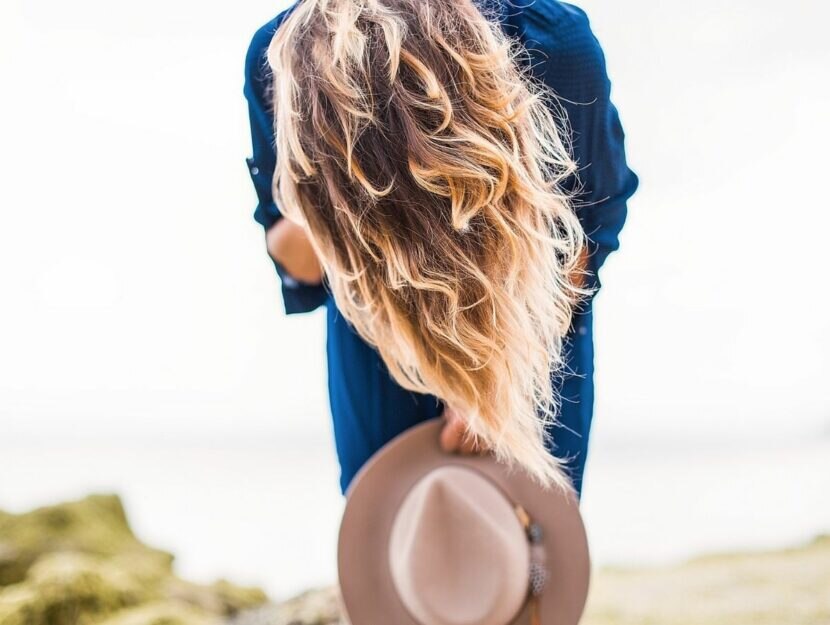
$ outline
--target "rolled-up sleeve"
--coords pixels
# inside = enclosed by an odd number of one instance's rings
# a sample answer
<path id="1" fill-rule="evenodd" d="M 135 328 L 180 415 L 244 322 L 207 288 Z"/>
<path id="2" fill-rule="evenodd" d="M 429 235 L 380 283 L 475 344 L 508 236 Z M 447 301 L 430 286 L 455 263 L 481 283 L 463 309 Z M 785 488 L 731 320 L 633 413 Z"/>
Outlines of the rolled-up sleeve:
<path id="1" fill-rule="evenodd" d="M 286 15 L 287 10 L 258 30 L 251 41 L 245 60 L 245 73 L 244 94 L 248 104 L 252 142 L 252 156 L 245 159 L 258 200 L 254 212 L 254 218 L 266 231 L 281 219 L 282 215 L 273 198 L 272 183 L 276 162 L 272 109 L 270 99 L 270 70 L 267 64 L 266 52 L 275 31 Z M 285 312 L 291 314 L 309 312 L 324 304 L 329 294 L 324 285 L 311 285 L 302 283 L 292 277 L 279 262 L 271 259 L 279 276 Z"/>
<path id="2" fill-rule="evenodd" d="M 575 192 L 575 208 L 589 240 L 589 284 L 596 289 L 600 288 L 599 271 L 609 254 L 619 248 L 619 236 L 627 217 L 627 203 L 639 185 L 638 176 L 628 167 L 625 151 L 625 136 L 618 112 L 611 100 L 611 84 L 607 72 L 604 53 L 590 26 L 587 16 L 581 9 L 564 3 L 541 3 L 536 14 L 529 15 L 522 34 L 530 54 L 534 73 L 558 95 L 572 134 L 572 149 L 579 171 L 568 183 L 569 190 Z M 545 15 L 545 5 L 557 5 L 557 10 Z"/>

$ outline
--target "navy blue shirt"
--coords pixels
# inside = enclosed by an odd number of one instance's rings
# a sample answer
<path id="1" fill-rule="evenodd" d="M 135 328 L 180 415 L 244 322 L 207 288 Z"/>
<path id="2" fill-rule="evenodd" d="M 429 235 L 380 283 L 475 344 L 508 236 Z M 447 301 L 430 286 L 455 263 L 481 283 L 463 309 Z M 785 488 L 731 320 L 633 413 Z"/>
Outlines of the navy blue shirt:
<path id="1" fill-rule="evenodd" d="M 558 95 L 572 131 L 572 151 L 580 171 L 568 184 L 577 194 L 576 211 L 589 238 L 589 270 L 593 287 L 600 288 L 599 271 L 609 254 L 619 248 L 619 234 L 626 219 L 626 202 L 638 187 L 638 178 L 626 164 L 623 128 L 609 94 L 611 89 L 602 48 L 592 32 L 586 14 L 575 6 L 551 0 L 536 0 L 526 6 L 508 5 L 500 0 L 478 0 L 494 9 L 503 30 L 525 46 L 531 72 Z M 414 424 L 441 414 L 439 399 L 406 391 L 395 383 L 376 351 L 363 342 L 338 312 L 325 285 L 305 285 L 292 278 L 276 261 L 286 314 L 309 312 L 324 304 L 327 308 L 327 350 L 330 400 L 343 491 L 362 464 L 387 441 Z M 550 451 L 566 459 L 577 490 L 581 487 L 593 409 L 593 371 L 592 306 L 589 300 L 576 316 L 565 346 L 566 372 L 552 379 L 552 391 L 561 397 L 559 424 L 552 433 L 555 445 Z M 256 31 L 246 56 L 244 93 L 249 105 L 253 152 L 247 162 L 258 200 L 253 217 L 267 230 L 283 216 L 274 202 L 271 186 L 275 165 L 273 119 L 269 91 L 271 78 L 265 55 L 274 33 L 291 7 Z"/>

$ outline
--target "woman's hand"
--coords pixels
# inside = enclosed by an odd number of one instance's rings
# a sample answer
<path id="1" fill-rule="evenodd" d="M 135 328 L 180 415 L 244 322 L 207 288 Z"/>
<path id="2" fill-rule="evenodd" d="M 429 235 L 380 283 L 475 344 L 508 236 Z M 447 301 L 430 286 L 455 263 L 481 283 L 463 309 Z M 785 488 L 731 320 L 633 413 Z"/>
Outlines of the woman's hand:
<path id="1" fill-rule="evenodd" d="M 465 420 L 459 412 L 445 403 L 442 415 L 446 421 L 440 436 L 440 443 L 443 450 L 449 453 L 455 452 L 467 455 L 484 453 L 485 449 L 469 434 Z"/>
<path id="2" fill-rule="evenodd" d="M 266 232 L 266 244 L 269 255 L 285 269 L 294 279 L 307 284 L 318 284 L 322 282 L 323 276 L 323 269 L 309 240 L 303 228 L 286 218 L 282 218 Z"/>

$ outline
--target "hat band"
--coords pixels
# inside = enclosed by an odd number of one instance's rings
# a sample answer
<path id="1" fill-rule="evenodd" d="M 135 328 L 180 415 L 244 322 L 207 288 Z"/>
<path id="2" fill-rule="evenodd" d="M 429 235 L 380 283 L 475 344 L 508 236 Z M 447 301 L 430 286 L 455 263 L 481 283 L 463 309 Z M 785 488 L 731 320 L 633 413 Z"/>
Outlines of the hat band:
<path id="1" fill-rule="evenodd" d="M 529 595 L 530 625 L 541 625 L 539 605 L 539 598 L 543 591 L 549 576 L 546 564 L 546 555 L 543 543 L 543 531 L 541 526 L 533 521 L 525 509 L 519 504 L 514 504 L 514 509 L 519 520 L 525 531 L 530 547 L 529 586 Z"/>

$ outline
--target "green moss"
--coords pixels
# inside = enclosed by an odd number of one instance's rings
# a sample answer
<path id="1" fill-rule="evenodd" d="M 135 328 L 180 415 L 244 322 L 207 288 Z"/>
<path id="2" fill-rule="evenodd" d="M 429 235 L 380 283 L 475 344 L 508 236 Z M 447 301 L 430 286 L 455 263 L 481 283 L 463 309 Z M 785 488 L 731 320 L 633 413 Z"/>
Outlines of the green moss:
<path id="1" fill-rule="evenodd" d="M 4 514 L 0 516 L 0 586 L 11 584 L 22 580 L 30 566 L 43 554 L 58 552 L 75 552 L 103 556 L 119 555 L 153 560 L 160 566 L 166 566 L 169 571 L 174 557 L 170 554 L 144 545 L 135 536 L 129 526 L 123 506 L 119 498 L 114 495 L 93 495 L 79 501 L 44 507 L 20 515 Z"/>
<path id="2" fill-rule="evenodd" d="M 121 611 L 98 624 L 100 625 L 216 625 L 223 621 L 218 616 L 201 608 L 174 601 L 163 601 L 139 606 Z"/>
<path id="3" fill-rule="evenodd" d="M 119 497 L 112 495 L 94 495 L 79 501 L 41 508 L 19 515 L 0 513 L 0 625 L 90 625 L 104 622 L 111 625 L 206 625 L 244 609 L 263 604 L 267 599 L 262 590 L 238 587 L 223 580 L 209 586 L 191 584 L 174 576 L 172 554 L 145 545 L 133 534 Z"/>
<path id="4" fill-rule="evenodd" d="M 25 582 L 11 585 L 0 591 L 0 623 L 7 625 L 41 624 L 48 625 L 64 625 L 89 623 L 102 616 L 145 600 L 151 591 L 138 583 L 125 571 L 95 557 L 77 553 L 59 553 L 41 556 L 28 571 Z"/>

